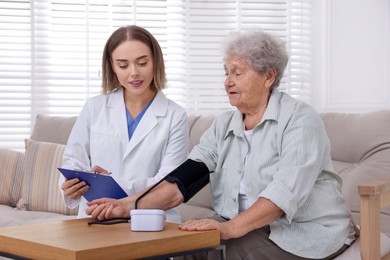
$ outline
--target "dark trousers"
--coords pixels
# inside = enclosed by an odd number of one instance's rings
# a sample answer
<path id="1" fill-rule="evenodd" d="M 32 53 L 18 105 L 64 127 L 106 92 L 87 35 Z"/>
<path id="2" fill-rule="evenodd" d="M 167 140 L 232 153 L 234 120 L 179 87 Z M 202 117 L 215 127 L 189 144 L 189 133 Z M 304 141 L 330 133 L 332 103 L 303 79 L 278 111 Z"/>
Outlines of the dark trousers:
<path id="1" fill-rule="evenodd" d="M 269 238 L 270 231 L 268 226 L 253 231 L 239 238 L 226 240 L 223 240 L 220 242 L 226 245 L 226 260 L 233 259 L 258 260 L 273 260 L 277 259 L 296 260 L 308 260 L 308 258 L 304 258 L 290 253 L 282 249 L 273 242 Z M 349 246 L 345 245 L 335 253 L 327 257 L 322 259 L 323 260 L 333 259 L 334 258 L 345 250 Z"/>
<path id="2" fill-rule="evenodd" d="M 227 240 L 221 240 L 221 243 L 226 245 L 226 260 L 237 260 L 241 259 L 246 260 L 277 260 L 281 259 L 286 260 L 310 260 L 307 258 L 300 257 L 283 250 L 272 241 L 269 239 L 270 229 L 269 226 L 254 230 L 247 234 L 241 237 Z M 219 252 L 211 252 L 207 253 L 188 256 L 185 256 L 184 259 L 221 259 Z M 329 260 L 334 258 L 348 248 L 348 245 L 344 245 L 335 253 L 327 257 L 319 260 Z M 213 219 L 222 222 L 227 221 L 218 216 L 214 216 Z"/>

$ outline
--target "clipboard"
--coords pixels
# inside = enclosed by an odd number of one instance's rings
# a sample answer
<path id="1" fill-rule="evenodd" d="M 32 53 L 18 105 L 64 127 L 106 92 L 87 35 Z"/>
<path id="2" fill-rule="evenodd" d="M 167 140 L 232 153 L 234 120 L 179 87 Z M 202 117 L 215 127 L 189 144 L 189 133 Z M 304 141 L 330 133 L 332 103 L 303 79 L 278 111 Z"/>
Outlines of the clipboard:
<path id="1" fill-rule="evenodd" d="M 56 168 L 61 172 L 63 176 L 67 179 L 79 178 L 81 181 L 85 181 L 90 187 L 88 191 L 83 194 L 83 195 L 88 202 L 92 201 L 92 200 L 106 197 L 107 198 L 119 199 L 128 196 L 127 194 L 114 179 L 110 176 L 97 173 L 80 170 L 74 170 L 62 168 Z"/>

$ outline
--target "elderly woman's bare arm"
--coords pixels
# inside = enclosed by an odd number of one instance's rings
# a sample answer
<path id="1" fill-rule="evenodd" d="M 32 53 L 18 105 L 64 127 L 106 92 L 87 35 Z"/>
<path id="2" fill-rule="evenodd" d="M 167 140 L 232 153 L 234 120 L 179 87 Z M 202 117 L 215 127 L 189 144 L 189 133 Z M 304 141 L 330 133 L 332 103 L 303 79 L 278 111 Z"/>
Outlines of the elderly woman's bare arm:
<path id="1" fill-rule="evenodd" d="M 88 206 L 86 213 L 94 219 L 101 220 L 122 217 L 130 217 L 130 210 L 134 208 L 135 200 L 144 193 L 148 189 L 146 189 L 138 193 L 122 199 L 117 200 L 105 198 L 95 200 L 87 204 Z M 172 183 L 164 181 L 148 193 L 148 194 L 138 201 L 137 206 L 140 209 L 158 209 L 167 210 L 177 206 L 183 202 L 184 198 L 176 183 Z"/>
<path id="2" fill-rule="evenodd" d="M 138 201 L 138 208 L 143 209 L 158 209 L 167 210 L 175 207 L 181 204 L 184 200 L 184 198 L 178 187 L 176 183 L 166 182 L 168 181 L 163 181 L 162 183 L 148 193 L 148 194 Z M 136 197 L 140 196 L 144 191 L 137 194 L 136 193 Z"/>
<path id="3" fill-rule="evenodd" d="M 180 226 L 181 230 L 187 230 L 191 231 L 198 230 L 205 230 L 218 229 L 221 233 L 221 238 L 225 240 L 228 239 L 235 238 L 243 236 L 251 231 L 262 227 L 270 224 L 280 217 L 284 215 L 284 212 L 272 202 L 270 200 L 263 198 L 259 198 L 249 209 L 230 220 L 226 222 L 219 222 L 212 219 L 190 220 Z"/>
<path id="4" fill-rule="evenodd" d="M 267 199 L 263 198 L 259 198 L 250 208 L 236 217 L 227 222 L 226 223 L 229 228 L 231 232 L 228 238 L 240 237 L 248 233 L 253 230 L 263 227 L 270 224 L 280 217 L 284 215 L 284 212 L 271 201 Z"/>

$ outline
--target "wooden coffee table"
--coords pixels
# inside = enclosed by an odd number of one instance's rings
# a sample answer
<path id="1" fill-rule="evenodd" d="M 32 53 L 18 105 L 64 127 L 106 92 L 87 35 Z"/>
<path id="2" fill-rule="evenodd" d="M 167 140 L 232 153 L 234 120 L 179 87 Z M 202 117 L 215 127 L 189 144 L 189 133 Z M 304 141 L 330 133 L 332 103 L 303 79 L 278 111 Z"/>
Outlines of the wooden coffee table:
<path id="1" fill-rule="evenodd" d="M 31 224 L 19 226 L 0 228 L 0 252 L 4 255 L 11 255 L 25 258 L 42 259 L 132 259 L 145 258 L 183 254 L 199 250 L 221 250 L 220 241 L 220 233 L 216 230 L 198 232 L 182 231 L 178 229 L 177 224 L 167 222 L 163 231 L 157 232 L 132 232 L 130 229 L 130 223 L 124 223 L 112 225 L 94 225 L 88 226 L 87 222 L 91 219 L 76 219 L 42 224 Z"/>

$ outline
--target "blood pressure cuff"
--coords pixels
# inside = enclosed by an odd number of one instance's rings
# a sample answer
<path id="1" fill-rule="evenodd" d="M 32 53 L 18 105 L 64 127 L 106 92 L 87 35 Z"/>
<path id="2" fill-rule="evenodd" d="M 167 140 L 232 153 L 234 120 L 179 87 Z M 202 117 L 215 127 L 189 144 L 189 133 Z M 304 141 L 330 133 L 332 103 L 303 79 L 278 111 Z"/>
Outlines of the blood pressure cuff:
<path id="1" fill-rule="evenodd" d="M 210 172 L 207 167 L 203 162 L 199 162 L 189 159 L 182 164 L 177 168 L 170 173 L 165 177 L 165 180 L 172 183 L 176 183 L 178 187 L 184 198 L 184 202 L 186 202 L 190 199 L 205 186 L 209 183 L 209 174 Z"/>

